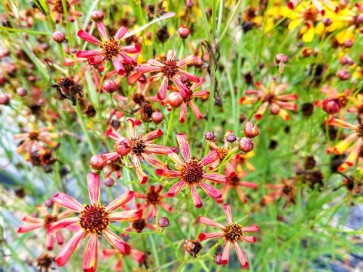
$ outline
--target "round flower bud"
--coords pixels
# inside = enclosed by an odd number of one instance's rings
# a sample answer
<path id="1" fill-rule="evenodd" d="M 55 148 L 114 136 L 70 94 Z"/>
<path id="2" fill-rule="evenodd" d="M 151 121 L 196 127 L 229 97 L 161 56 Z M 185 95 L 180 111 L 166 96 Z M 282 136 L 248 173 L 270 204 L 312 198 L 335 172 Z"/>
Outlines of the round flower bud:
<path id="1" fill-rule="evenodd" d="M 23 96 L 22 97 L 27 95 L 27 90 L 25 88 L 21 87 L 18 87 L 16 91 L 19 96 Z"/>
<path id="2" fill-rule="evenodd" d="M 250 138 L 244 137 L 240 139 L 239 144 L 239 146 L 238 144 L 240 150 L 247 153 L 248 152 L 249 152 L 254 149 L 254 144 Z"/>
<path id="3" fill-rule="evenodd" d="M 104 18 L 104 14 L 103 12 L 99 10 L 96 10 L 92 12 L 91 15 L 92 20 L 96 22 L 102 21 Z"/>
<path id="4" fill-rule="evenodd" d="M 8 94 L 0 94 L 0 105 L 8 105 L 10 102 L 10 95 Z"/>
<path id="5" fill-rule="evenodd" d="M 128 154 L 131 150 L 132 148 L 132 144 L 130 139 L 122 137 L 119 141 L 115 143 L 114 147 L 116 152 L 122 156 L 124 156 Z"/>
<path id="6" fill-rule="evenodd" d="M 334 99 L 325 99 L 322 103 L 322 109 L 329 114 L 334 114 L 339 112 L 341 108 L 338 100 Z"/>
<path id="7" fill-rule="evenodd" d="M 256 137 L 259 133 L 259 130 L 257 126 L 251 122 L 246 122 L 244 125 L 244 133 L 247 137 L 252 138 Z"/>
<path id="8" fill-rule="evenodd" d="M 190 35 L 190 29 L 186 27 L 181 25 L 178 30 L 178 35 L 179 33 L 180 38 L 185 39 Z"/>
<path id="9" fill-rule="evenodd" d="M 279 105 L 275 104 L 272 104 L 270 108 L 270 113 L 274 115 L 275 115 L 279 114 L 280 110 L 280 109 Z"/>
<path id="10" fill-rule="evenodd" d="M 65 39 L 65 34 L 63 32 L 59 31 L 55 31 L 52 36 L 55 42 L 56 41 L 58 43 L 62 43 Z"/>
<path id="11" fill-rule="evenodd" d="M 205 139 L 209 141 L 213 141 L 215 140 L 215 136 L 213 132 L 209 131 L 204 134 Z"/>
<path id="12" fill-rule="evenodd" d="M 337 76 L 340 77 L 338 78 L 344 81 L 349 79 L 350 77 L 350 73 L 348 71 L 344 70 L 341 70 L 337 72 Z"/>
<path id="13" fill-rule="evenodd" d="M 347 57 L 344 56 L 339 60 L 340 64 L 344 65 L 348 64 L 349 60 Z"/>
<path id="14" fill-rule="evenodd" d="M 201 250 L 203 248 L 200 242 L 196 240 L 186 240 L 183 245 L 186 252 L 188 252 L 192 257 L 196 257 L 196 256 Z"/>
<path id="15" fill-rule="evenodd" d="M 118 87 L 118 86 L 114 81 L 110 80 L 106 80 L 104 83 L 102 88 L 108 93 L 112 93 L 116 91 L 117 91 Z"/>
<path id="16" fill-rule="evenodd" d="M 325 17 L 322 21 L 325 27 L 326 26 L 327 27 L 331 25 L 332 24 L 332 20 L 329 18 Z"/>
<path id="17" fill-rule="evenodd" d="M 344 46 L 347 48 L 351 48 L 353 45 L 353 41 L 349 39 L 348 39 L 344 41 Z"/>
<path id="18" fill-rule="evenodd" d="M 230 143 L 232 143 L 236 141 L 237 139 L 237 137 L 232 133 L 231 133 L 227 136 L 226 140 Z"/>
<path id="19" fill-rule="evenodd" d="M 160 217 L 158 221 L 158 223 L 159 227 L 164 228 L 169 226 L 169 221 L 167 217 Z"/>
<path id="20" fill-rule="evenodd" d="M 223 254 L 219 253 L 214 256 L 214 260 L 217 265 L 223 265 L 222 260 L 222 255 Z"/>
<path id="21" fill-rule="evenodd" d="M 113 178 L 109 177 L 107 178 L 106 178 L 104 182 L 105 186 L 110 187 L 111 187 L 115 184 L 115 180 Z"/>
<path id="22" fill-rule="evenodd" d="M 359 14 L 356 20 L 356 23 L 359 24 L 363 24 L 363 13 L 362 13 L 360 14 Z"/>
<path id="23" fill-rule="evenodd" d="M 284 64 L 288 61 L 288 57 L 284 54 L 282 53 L 280 53 L 276 55 L 275 60 L 277 63 L 284 63 Z"/>
<path id="24" fill-rule="evenodd" d="M 101 171 L 105 167 L 107 163 L 107 159 L 105 155 L 93 155 L 90 161 L 90 165 L 92 168 L 92 169 Z"/>
<path id="25" fill-rule="evenodd" d="M 52 199 L 47 199 L 44 204 L 47 208 L 51 208 L 52 207 L 54 203 L 53 203 Z"/>
<path id="26" fill-rule="evenodd" d="M 183 102 L 184 100 L 182 96 L 179 92 L 171 92 L 168 97 L 168 101 L 170 106 L 174 108 L 178 108 Z"/>
<path id="27" fill-rule="evenodd" d="M 152 113 L 151 118 L 154 123 L 157 124 L 161 123 L 163 120 L 163 115 L 160 111 L 156 111 Z"/>

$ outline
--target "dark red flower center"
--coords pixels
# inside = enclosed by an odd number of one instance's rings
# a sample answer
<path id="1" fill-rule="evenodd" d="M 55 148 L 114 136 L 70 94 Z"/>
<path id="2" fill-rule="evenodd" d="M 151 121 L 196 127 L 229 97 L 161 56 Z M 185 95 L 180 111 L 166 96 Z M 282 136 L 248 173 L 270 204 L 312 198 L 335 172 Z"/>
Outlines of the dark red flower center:
<path id="1" fill-rule="evenodd" d="M 203 167 L 198 160 L 194 159 L 193 159 L 186 163 L 182 166 L 180 173 L 181 171 L 181 175 L 184 181 L 190 184 L 192 184 L 199 183 L 203 178 L 204 172 Z"/>
<path id="2" fill-rule="evenodd" d="M 283 194 L 287 196 L 293 195 L 293 187 L 288 185 L 285 185 L 282 190 Z"/>
<path id="3" fill-rule="evenodd" d="M 363 137 L 363 124 L 360 124 L 357 129 L 357 134 L 360 136 L 358 137 Z"/>
<path id="4" fill-rule="evenodd" d="M 277 99 L 277 97 L 272 93 L 268 93 L 264 98 L 264 102 L 269 102 L 270 104 L 274 103 Z"/>
<path id="5" fill-rule="evenodd" d="M 234 223 L 227 225 L 223 231 L 224 231 L 224 236 L 226 240 L 233 242 L 240 240 L 244 235 L 243 229 L 242 225 Z"/>
<path id="6" fill-rule="evenodd" d="M 87 232 L 94 233 L 98 233 L 96 234 L 101 235 L 103 230 L 105 230 L 108 226 L 110 221 L 109 218 L 109 213 L 106 211 L 104 206 L 95 204 L 91 204 L 93 205 L 87 205 L 84 209 L 79 216 L 80 220 L 80 226 Z"/>
<path id="7" fill-rule="evenodd" d="M 63 14 L 64 12 L 62 0 L 56 0 L 54 3 L 54 5 L 52 11 Z M 65 2 L 67 10 L 68 12 L 70 8 L 70 5 L 67 0 Z"/>
<path id="8" fill-rule="evenodd" d="M 44 224 L 46 227 L 50 224 L 57 221 L 57 216 L 55 215 L 46 215 L 44 219 Z"/>
<path id="9" fill-rule="evenodd" d="M 237 176 L 232 176 L 234 177 L 229 177 L 229 181 L 228 184 L 232 186 L 234 186 L 238 185 L 239 181 L 240 183 L 240 178 Z"/>
<path id="10" fill-rule="evenodd" d="M 37 132 L 30 132 L 28 136 L 30 140 L 38 140 L 39 133 Z"/>
<path id="11" fill-rule="evenodd" d="M 166 60 L 168 61 L 163 61 L 164 66 L 161 69 L 162 73 L 169 78 L 169 79 L 174 77 L 178 72 L 178 69 L 177 62 L 173 60 Z"/>
<path id="12" fill-rule="evenodd" d="M 146 195 L 146 200 L 148 204 L 156 205 L 160 203 L 162 199 L 162 198 L 158 192 L 154 191 L 149 191 Z"/>
<path id="13" fill-rule="evenodd" d="M 317 10 L 310 8 L 305 10 L 304 10 L 302 14 L 302 18 L 303 17 L 305 21 L 310 21 L 315 22 L 317 19 L 318 14 Z"/>
<path id="14" fill-rule="evenodd" d="M 137 155 L 141 155 L 144 151 L 145 147 L 146 147 L 143 141 L 144 140 L 138 139 L 133 138 L 132 140 L 131 138 L 132 146 L 132 152 L 136 154 Z"/>
<path id="15" fill-rule="evenodd" d="M 103 41 L 100 47 L 101 47 L 104 58 L 108 60 L 112 60 L 114 57 L 118 57 L 120 54 L 122 50 L 121 47 L 118 42 L 113 38 L 111 38 L 108 40 Z"/>
<path id="16" fill-rule="evenodd" d="M 140 219 L 134 220 L 132 223 L 132 227 L 136 232 L 140 232 L 144 229 L 146 225 L 146 221 L 142 218 Z"/>

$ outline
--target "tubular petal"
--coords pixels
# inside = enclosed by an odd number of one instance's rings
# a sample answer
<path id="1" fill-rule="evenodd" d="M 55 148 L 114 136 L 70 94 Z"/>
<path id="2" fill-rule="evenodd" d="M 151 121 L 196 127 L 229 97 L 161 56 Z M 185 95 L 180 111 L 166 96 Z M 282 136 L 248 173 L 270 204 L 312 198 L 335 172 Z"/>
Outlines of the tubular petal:
<path id="1" fill-rule="evenodd" d="M 82 268 L 84 272 L 94 272 L 96 271 L 98 255 L 98 239 L 97 234 L 92 234 L 89 239 L 86 246 L 84 253 L 83 263 L 82 264 Z"/>
<path id="2" fill-rule="evenodd" d="M 81 212 L 84 208 L 80 203 L 70 196 L 64 193 L 60 192 L 58 193 L 57 193 L 53 196 L 52 200 L 62 206 L 68 208 L 77 212 Z"/>
<path id="3" fill-rule="evenodd" d="M 204 224 L 208 226 L 212 226 L 217 228 L 224 229 L 225 227 L 225 226 L 217 222 L 216 222 L 209 218 L 203 216 L 199 216 L 198 221 L 200 223 Z"/>
<path id="4" fill-rule="evenodd" d="M 129 254 L 131 249 L 129 245 L 123 240 L 115 234 L 108 229 L 106 229 L 103 233 L 106 238 L 110 243 L 112 245 L 116 248 L 123 254 Z"/>
<path id="5" fill-rule="evenodd" d="M 217 199 L 221 197 L 222 196 L 221 192 L 212 186 L 204 182 L 201 182 L 200 185 L 201 188 L 211 197 L 215 199 Z"/>
<path id="6" fill-rule="evenodd" d="M 56 257 L 55 260 L 58 266 L 64 266 L 68 261 L 71 256 L 81 240 L 85 237 L 86 234 L 83 229 L 82 229 L 75 234 L 63 247 Z"/>
<path id="7" fill-rule="evenodd" d="M 180 133 L 178 134 L 177 135 L 177 141 L 184 159 L 187 162 L 189 162 L 191 158 L 190 155 L 189 143 L 188 142 L 185 134 Z"/>
<path id="8" fill-rule="evenodd" d="M 90 199 L 92 204 L 98 204 L 99 200 L 100 192 L 100 176 L 94 173 L 88 173 L 87 178 L 87 182 L 89 194 Z"/>
<path id="9" fill-rule="evenodd" d="M 110 212 L 117 209 L 118 208 L 123 205 L 130 201 L 134 197 L 134 193 L 133 191 L 129 191 L 125 193 L 124 194 L 119 196 L 115 199 L 107 206 L 105 210 L 108 212 Z"/>
<path id="10" fill-rule="evenodd" d="M 196 186 L 192 185 L 193 186 L 190 186 L 193 202 L 196 208 L 201 208 L 202 206 L 202 202 L 200 197 L 197 191 Z"/>

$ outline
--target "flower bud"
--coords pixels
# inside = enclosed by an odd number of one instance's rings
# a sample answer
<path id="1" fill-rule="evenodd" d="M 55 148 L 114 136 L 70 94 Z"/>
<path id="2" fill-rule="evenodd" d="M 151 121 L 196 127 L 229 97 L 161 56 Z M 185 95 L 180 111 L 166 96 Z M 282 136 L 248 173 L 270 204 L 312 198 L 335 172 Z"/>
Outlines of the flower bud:
<path id="1" fill-rule="evenodd" d="M 237 137 L 232 133 L 231 133 L 227 136 L 226 140 L 230 143 L 232 143 L 236 141 L 237 139 Z"/>
<path id="2" fill-rule="evenodd" d="M 270 108 L 270 113 L 274 115 L 275 115 L 279 114 L 280 110 L 280 106 L 276 104 L 272 104 Z"/>
<path id="3" fill-rule="evenodd" d="M 209 131 L 205 133 L 204 136 L 206 140 L 210 141 L 214 141 L 215 139 L 215 137 L 214 132 Z"/>
<path id="4" fill-rule="evenodd" d="M 326 26 L 327 27 L 331 25 L 332 24 L 332 20 L 329 18 L 325 17 L 322 21 L 325 27 Z"/>
<path id="5" fill-rule="evenodd" d="M 62 43 L 65 39 L 65 34 L 63 32 L 59 31 L 55 31 L 52 36 L 54 41 L 56 41 L 58 43 Z"/>
<path id="6" fill-rule="evenodd" d="M 101 171 L 105 167 L 107 163 L 107 159 L 105 155 L 93 155 L 90 161 L 90 165 L 92 168 L 92 169 Z"/>
<path id="7" fill-rule="evenodd" d="M 214 260 L 217 265 L 223 265 L 222 260 L 222 255 L 223 254 L 219 253 L 214 256 Z"/>
<path id="8" fill-rule="evenodd" d="M 117 141 L 114 146 L 116 152 L 122 156 L 124 156 L 128 154 L 131 150 L 132 148 L 132 144 L 130 139 L 122 137 L 122 138 Z"/>
<path id="9" fill-rule="evenodd" d="M 282 53 L 280 53 L 276 55 L 275 60 L 277 63 L 284 63 L 284 64 L 288 61 L 288 57 L 284 54 Z"/>
<path id="10" fill-rule="evenodd" d="M 110 187 L 111 187 L 115 184 L 115 180 L 113 178 L 109 177 L 107 178 L 106 178 L 104 182 L 105 186 Z"/>
<path id="11" fill-rule="evenodd" d="M 244 137 L 240 139 L 239 144 L 239 146 L 238 144 L 240 150 L 247 153 L 248 152 L 249 152 L 254 149 L 254 144 L 250 138 Z"/>
<path id="12" fill-rule="evenodd" d="M 114 81 L 110 80 L 106 80 L 104 83 L 102 88 L 108 93 L 114 93 L 116 90 L 117 92 L 118 86 Z"/>
<path id="13" fill-rule="evenodd" d="M 257 126 L 251 122 L 246 122 L 244 125 L 244 133 L 247 137 L 252 138 L 256 137 L 259 133 L 259 130 Z"/>
<path id="14" fill-rule="evenodd" d="M 151 118 L 154 123 L 157 124 L 161 123 L 163 120 L 163 115 L 160 111 L 156 111 L 152 113 Z"/>
<path id="15" fill-rule="evenodd" d="M 168 227 L 169 225 L 169 221 L 167 217 L 160 217 L 158 221 L 158 223 L 159 227 L 164 228 Z"/>
<path id="16" fill-rule="evenodd" d="M 347 48 L 351 48 L 353 45 L 353 41 L 349 39 L 348 39 L 344 41 L 344 46 Z"/>
<path id="17" fill-rule="evenodd" d="M 190 35 L 190 29 L 186 27 L 181 25 L 178 30 L 178 35 L 179 33 L 180 38 L 185 39 Z"/>
<path id="18" fill-rule="evenodd" d="M 178 108 L 183 102 L 184 100 L 182 96 L 179 92 L 171 92 L 168 97 L 168 101 L 170 106 L 174 108 Z"/>
<path id="19" fill-rule="evenodd" d="M 334 114 L 339 112 L 341 108 L 338 100 L 336 99 L 325 99 L 322 103 L 322 109 L 329 114 Z"/>
<path id="20" fill-rule="evenodd" d="M 92 10 L 91 16 L 92 20 L 96 22 L 102 21 L 104 18 L 104 13 L 102 11 L 98 10 L 94 10 L 93 12 Z"/>
<path id="21" fill-rule="evenodd" d="M 16 91 L 19 96 L 23 96 L 22 97 L 27 95 L 27 90 L 25 88 L 21 87 L 18 87 Z"/>
<path id="22" fill-rule="evenodd" d="M 52 199 L 47 199 L 44 204 L 47 208 L 51 208 L 52 207 L 54 203 L 53 203 Z"/>
<path id="23" fill-rule="evenodd" d="M 344 70 L 339 70 L 341 71 L 338 71 L 337 75 L 339 78 L 340 79 L 344 81 L 349 79 L 350 77 L 350 73 L 348 71 Z"/>
<path id="24" fill-rule="evenodd" d="M 183 245 L 186 252 L 188 252 L 192 257 L 196 257 L 196 256 L 201 250 L 203 248 L 200 242 L 196 240 L 186 240 Z"/>
<path id="25" fill-rule="evenodd" d="M 9 105 L 10 101 L 10 95 L 8 94 L 0 94 L 0 105 Z"/>
<path id="26" fill-rule="evenodd" d="M 348 64 L 349 60 L 347 57 L 344 56 L 339 60 L 340 64 L 344 65 Z"/>

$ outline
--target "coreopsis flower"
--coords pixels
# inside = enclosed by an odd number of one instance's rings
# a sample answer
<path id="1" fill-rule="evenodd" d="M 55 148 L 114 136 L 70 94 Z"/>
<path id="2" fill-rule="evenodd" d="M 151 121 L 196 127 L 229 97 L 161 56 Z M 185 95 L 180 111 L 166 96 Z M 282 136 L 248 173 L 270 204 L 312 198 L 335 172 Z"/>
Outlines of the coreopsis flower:
<path id="1" fill-rule="evenodd" d="M 143 252 L 136 249 L 131 249 L 129 253 L 128 254 L 124 254 L 120 253 L 121 252 L 116 249 L 105 249 L 102 251 L 102 255 L 103 259 L 107 259 L 113 256 L 117 256 L 117 260 L 114 271 L 118 272 L 122 272 L 123 270 L 123 259 L 126 257 L 130 256 L 130 258 L 137 262 L 140 266 L 145 260 L 146 256 Z"/>
<path id="2" fill-rule="evenodd" d="M 269 107 L 271 114 L 278 115 L 284 120 L 288 120 L 289 118 L 288 112 L 285 110 L 297 110 L 297 105 L 294 101 L 298 99 L 298 96 L 295 94 L 280 94 L 285 91 L 288 86 L 286 83 L 284 83 L 277 85 L 276 81 L 272 81 L 269 87 L 267 89 L 258 82 L 255 84 L 258 90 L 246 90 L 245 95 L 250 95 L 253 97 L 245 97 L 245 96 L 240 99 L 240 104 L 250 104 L 255 103 L 262 102 L 262 104 L 258 110 L 255 115 L 255 120 L 260 120 L 265 112 Z"/>
<path id="3" fill-rule="evenodd" d="M 222 256 L 220 263 L 225 266 L 228 262 L 230 254 L 230 247 L 233 245 L 236 251 L 237 256 L 243 268 L 248 268 L 248 261 L 245 254 L 238 244 L 238 241 L 245 241 L 251 243 L 256 243 L 256 237 L 252 236 L 246 236 L 246 233 L 259 231 L 259 226 L 255 225 L 245 227 L 240 224 L 234 222 L 232 217 L 230 205 L 228 204 L 224 204 L 223 207 L 227 220 L 228 224 L 225 226 L 213 220 L 203 216 L 198 217 L 198 222 L 200 223 L 220 229 L 221 231 L 217 232 L 207 233 L 200 233 L 198 237 L 199 240 L 202 241 L 213 238 L 217 238 L 219 237 L 225 240 Z"/>
<path id="4" fill-rule="evenodd" d="M 241 166 L 239 163 L 239 156 L 238 154 L 234 156 L 230 162 L 231 168 L 233 171 L 234 175 L 228 175 L 227 168 L 225 170 L 226 175 L 228 176 L 228 180 L 226 184 L 225 183 L 221 190 L 222 196 L 222 197 L 219 202 L 223 202 L 223 200 L 226 200 L 227 195 L 230 190 L 235 190 L 237 193 L 240 199 L 243 203 L 247 203 L 247 199 L 244 193 L 242 187 L 246 188 L 255 189 L 259 186 L 258 185 L 252 182 L 243 180 L 247 173 L 246 171 L 243 171 Z"/>
<path id="5" fill-rule="evenodd" d="M 194 204 L 198 208 L 202 207 L 202 201 L 197 191 L 197 187 L 201 187 L 209 196 L 215 199 L 219 199 L 221 197 L 221 193 L 217 189 L 205 182 L 205 180 L 218 183 L 227 183 L 227 176 L 220 174 L 211 172 L 211 170 L 208 166 L 210 165 L 218 159 L 218 155 L 217 151 L 212 151 L 199 161 L 196 157 L 191 157 L 189 144 L 185 135 L 183 134 L 177 134 L 177 141 L 183 157 L 184 161 L 175 153 L 171 153 L 167 156 L 175 163 L 176 170 L 172 170 L 165 166 L 162 168 L 156 169 L 156 174 L 166 178 L 180 179 L 179 181 L 172 186 L 167 193 L 171 198 L 176 195 L 187 186 L 189 186 Z"/>
<path id="6" fill-rule="evenodd" d="M 309 2 L 311 1 L 302 1 L 299 5 L 294 8 L 294 10 L 286 9 L 282 14 L 291 20 L 288 26 L 289 30 L 295 29 L 296 27 L 300 27 L 300 33 L 304 42 L 310 42 L 313 40 L 315 33 L 320 34 L 324 30 L 324 25 L 322 22 L 323 16 L 316 7 Z"/>
<path id="7" fill-rule="evenodd" d="M 167 90 L 169 85 L 169 81 L 172 81 L 176 86 L 184 98 L 190 98 L 191 92 L 187 86 L 182 82 L 185 82 L 184 78 L 196 83 L 200 83 L 200 78 L 182 69 L 188 65 L 198 62 L 200 58 L 192 55 L 178 61 L 175 58 L 176 52 L 173 50 L 169 50 L 167 54 L 167 59 L 159 61 L 154 59 L 149 60 L 146 64 L 142 64 L 136 67 L 136 71 L 129 76 L 129 83 L 131 84 L 135 82 L 140 76 L 146 73 L 157 73 L 150 78 L 151 81 L 162 79 L 162 82 L 159 88 L 157 96 L 160 100 L 164 100 L 166 98 Z"/>
<path id="8" fill-rule="evenodd" d="M 327 8 L 332 11 L 337 12 L 338 12 L 339 8 L 340 7 L 333 2 L 334 1 L 328 0 L 312 0 L 312 3 L 320 14 L 325 15 L 325 8 Z M 288 2 L 288 7 L 289 9 L 293 9 L 299 5 L 299 2 L 303 2 L 299 0 L 293 0 Z"/>
<path id="9" fill-rule="evenodd" d="M 252 151 L 245 154 L 236 154 L 236 156 L 235 157 L 238 163 L 238 164 L 242 169 L 245 168 L 249 171 L 251 172 L 255 171 L 255 167 L 249 161 L 251 158 L 255 156 L 255 153 L 256 152 Z"/>
<path id="10" fill-rule="evenodd" d="M 332 117 L 329 121 L 329 125 L 348 129 L 352 130 L 352 133 L 348 135 L 345 139 L 339 142 L 332 150 L 336 155 L 340 155 L 345 153 L 348 151 L 349 154 L 345 161 L 338 167 L 338 172 L 344 172 L 355 164 L 359 156 L 359 154 L 363 146 L 363 124 L 359 123 L 355 125 L 349 123 L 343 120 L 337 119 Z"/>
<path id="11" fill-rule="evenodd" d="M 55 13 L 56 13 L 55 23 L 59 23 L 60 20 L 65 14 L 63 6 L 63 0 L 47 0 L 47 1 L 51 6 L 52 4 L 51 11 Z M 79 17 L 82 15 L 81 13 L 76 11 L 72 10 L 72 6 L 73 6 L 80 3 L 80 0 L 74 0 L 68 1 L 70 0 L 64 0 L 68 15 L 68 18 L 67 18 L 70 22 L 74 22 L 75 20 L 74 16 Z"/>
<path id="12" fill-rule="evenodd" d="M 211 168 L 216 168 L 225 158 L 228 154 L 235 152 L 238 148 L 237 146 L 231 147 L 231 142 L 228 137 L 230 136 L 234 137 L 236 142 L 237 139 L 231 131 L 227 131 L 224 136 L 224 143 L 223 147 L 218 147 L 215 142 L 214 140 L 207 140 L 208 143 L 211 149 L 217 151 L 218 157 L 216 161 L 211 164 Z M 225 163 L 225 172 L 228 177 L 237 175 L 236 174 L 235 169 L 232 164 L 230 160 Z"/>
<path id="13" fill-rule="evenodd" d="M 349 107 L 348 107 L 347 111 L 350 113 L 357 113 L 359 118 L 362 120 L 363 120 L 363 94 L 358 94 L 355 96 L 351 96 L 350 99 L 353 103 L 353 105 Z"/>
<path id="14" fill-rule="evenodd" d="M 164 194 L 159 193 L 162 191 L 163 187 L 164 186 L 160 185 L 156 187 L 154 185 L 150 186 L 146 194 L 136 193 L 135 194 L 135 198 L 140 198 L 145 200 L 145 204 L 142 205 L 142 208 L 146 210 L 146 209 L 150 207 L 150 209 L 147 215 L 148 217 L 152 218 L 156 216 L 157 212 L 157 206 L 159 206 L 163 208 L 168 211 L 172 211 L 172 206 L 164 201 L 164 199 L 168 197 L 168 195 L 164 193 Z"/>
<path id="15" fill-rule="evenodd" d="M 50 224 L 58 221 L 70 215 L 74 211 L 67 210 L 59 214 L 58 213 L 60 206 L 58 205 L 53 205 L 52 213 L 48 213 L 46 207 L 40 205 L 36 207 L 40 213 L 41 218 L 30 216 L 24 216 L 23 221 L 28 223 L 30 223 L 26 225 L 18 228 L 17 233 L 24 233 L 35 230 L 35 229 L 44 228 L 48 231 Z M 59 231 L 55 233 L 47 235 L 46 244 L 48 250 L 52 250 L 54 245 L 54 240 L 56 239 L 59 245 L 63 245 L 63 237 Z"/>
<path id="16" fill-rule="evenodd" d="M 333 114 L 337 113 L 343 108 L 346 106 L 349 100 L 349 96 L 351 92 L 348 88 L 342 93 L 338 93 L 337 90 L 327 86 L 323 86 L 325 87 L 322 87 L 321 92 L 327 96 L 329 97 L 323 100 L 318 100 L 314 102 L 315 107 L 316 106 L 321 106 L 323 110 L 329 114 Z"/>
<path id="17" fill-rule="evenodd" d="M 127 119 L 128 127 L 127 131 L 128 135 L 128 138 L 123 137 L 110 127 L 106 135 L 115 141 L 115 152 L 104 154 L 107 158 L 107 160 L 114 160 L 123 156 L 129 156 L 132 163 L 135 169 L 136 174 L 141 184 L 147 183 L 148 177 L 144 172 L 141 166 L 141 162 L 145 160 L 146 162 L 155 167 L 160 168 L 164 164 L 154 157 L 153 154 L 162 155 L 166 155 L 174 151 L 173 149 L 165 146 L 154 144 L 153 143 L 154 140 L 162 136 L 164 134 L 159 128 L 144 135 L 136 133 L 137 120 Z"/>
<path id="18" fill-rule="evenodd" d="M 284 179 L 281 184 L 267 184 L 265 185 L 271 192 L 264 196 L 261 202 L 262 205 L 266 205 L 271 203 L 277 199 L 285 198 L 286 202 L 285 201 L 284 207 L 286 207 L 292 204 L 295 204 L 295 190 L 296 180 L 292 180 Z"/>
<path id="19" fill-rule="evenodd" d="M 29 126 L 29 132 L 26 132 L 14 135 L 14 139 L 21 141 L 17 149 L 19 154 L 27 153 L 27 159 L 30 159 L 32 152 L 36 151 L 40 151 L 46 147 L 54 149 L 60 144 L 52 139 L 57 138 L 61 135 L 59 133 L 51 132 L 54 128 L 50 126 L 43 128 L 37 130 L 31 123 Z"/>
<path id="20" fill-rule="evenodd" d="M 153 231 L 154 230 L 158 227 L 154 224 L 149 222 L 152 218 L 151 216 L 152 214 L 151 213 L 147 213 L 146 216 L 142 216 L 139 218 L 132 221 L 129 227 L 125 228 L 126 233 L 127 232 L 131 232 L 134 231 L 138 233 L 140 233 L 145 229 L 143 228 L 147 228 Z M 136 204 L 136 208 L 142 210 L 142 214 L 144 214 L 145 208 L 140 204 Z M 128 209 L 127 205 L 125 208 L 126 209 Z"/>
<path id="21" fill-rule="evenodd" d="M 124 66 L 125 63 L 134 66 L 137 64 L 135 60 L 127 54 L 136 54 L 140 52 L 142 48 L 138 44 L 127 46 L 121 46 L 119 43 L 123 36 L 127 33 L 128 29 L 122 26 L 118 30 L 114 36 L 114 37 L 109 38 L 104 25 L 102 22 L 97 22 L 97 28 L 99 33 L 101 37 L 101 41 L 95 37 L 88 33 L 83 30 L 78 31 L 77 35 L 82 39 L 88 42 L 99 46 L 100 50 L 95 51 L 91 50 L 81 50 L 76 53 L 76 56 L 80 58 L 87 58 L 91 64 L 95 65 L 105 61 L 111 61 L 117 73 L 122 76 L 126 74 L 126 70 Z"/>
<path id="22" fill-rule="evenodd" d="M 127 221 L 135 220 L 141 217 L 142 213 L 142 209 L 137 209 L 115 212 L 113 212 L 133 199 L 134 195 L 133 191 L 126 192 L 115 199 L 106 207 L 99 203 L 100 193 L 100 178 L 98 174 L 89 173 L 87 176 L 87 183 L 89 196 L 92 203 L 84 206 L 67 194 L 60 192 L 54 195 L 52 201 L 77 213 L 78 216 L 63 219 L 54 223 L 49 226 L 49 233 L 53 233 L 68 226 L 78 225 L 79 229 L 74 235 L 63 247 L 56 257 L 55 260 L 58 266 L 63 266 L 66 264 L 81 240 L 88 238 L 88 241 L 85 250 L 82 267 L 84 271 L 95 271 L 97 264 L 99 236 L 103 235 L 107 239 L 109 243 L 117 249 L 123 254 L 129 254 L 131 249 L 126 242 L 110 230 L 109 226 L 112 222 Z"/>
<path id="23" fill-rule="evenodd" d="M 194 102 L 196 97 L 197 98 L 201 98 L 206 99 L 209 95 L 209 91 L 204 90 L 198 91 L 195 92 L 195 89 L 199 88 L 205 81 L 202 77 L 198 83 L 191 83 L 191 84 L 190 88 L 187 83 L 186 87 L 190 90 L 190 95 L 187 97 L 183 97 L 181 93 L 171 86 L 168 88 L 174 91 L 169 94 L 169 95 L 167 99 L 168 102 L 171 107 L 176 108 L 180 106 L 180 109 L 179 120 L 182 123 L 185 123 L 187 110 L 190 107 L 194 114 L 197 118 L 199 120 L 203 119 L 203 116 L 196 104 Z"/>

